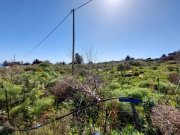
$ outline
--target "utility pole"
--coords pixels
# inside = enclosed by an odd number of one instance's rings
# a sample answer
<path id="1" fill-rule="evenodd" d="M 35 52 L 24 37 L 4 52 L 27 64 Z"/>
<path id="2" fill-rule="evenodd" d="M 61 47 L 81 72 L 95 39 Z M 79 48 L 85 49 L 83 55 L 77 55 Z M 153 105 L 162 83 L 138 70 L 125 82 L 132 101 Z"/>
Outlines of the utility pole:
<path id="1" fill-rule="evenodd" d="M 71 13 L 73 14 L 73 39 L 72 52 L 72 75 L 74 75 L 74 66 L 75 62 L 74 61 L 75 57 L 74 59 L 75 47 L 75 11 L 78 10 L 86 5 L 92 1 L 93 0 L 90 0 L 80 6 L 74 9 L 73 8 Z"/>
<path id="2" fill-rule="evenodd" d="M 14 64 L 15 66 L 16 58 L 15 53 L 14 55 Z"/>
<path id="3" fill-rule="evenodd" d="M 75 46 L 75 9 L 72 10 L 73 16 L 73 41 L 72 54 L 72 75 L 74 75 L 74 60 Z"/>

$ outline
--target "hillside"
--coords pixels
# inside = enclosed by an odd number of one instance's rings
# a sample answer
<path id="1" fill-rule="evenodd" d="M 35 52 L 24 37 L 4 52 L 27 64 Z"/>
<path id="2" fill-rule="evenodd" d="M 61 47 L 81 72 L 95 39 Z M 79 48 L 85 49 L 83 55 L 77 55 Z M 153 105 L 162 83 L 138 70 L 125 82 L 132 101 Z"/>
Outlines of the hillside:
<path id="1" fill-rule="evenodd" d="M 13 66 L 0 69 L 0 134 L 7 134 L 7 127 L 10 127 L 9 133 L 16 135 L 35 134 L 39 135 L 80 134 L 91 134 L 97 130 L 103 134 L 114 135 L 122 134 L 125 135 L 134 134 L 132 135 L 146 134 L 150 135 L 155 134 L 178 134 L 179 130 L 177 128 L 178 124 L 167 125 L 172 129 L 167 129 L 157 124 L 162 123 L 158 118 L 154 117 L 154 114 L 158 113 L 162 113 L 161 110 L 157 111 L 160 106 L 169 108 L 168 113 L 174 112 L 174 117 L 179 118 L 180 112 L 179 107 L 180 109 L 180 55 L 179 51 L 156 59 L 139 59 L 127 60 L 118 62 L 110 62 L 94 64 L 76 64 L 75 67 L 76 75 L 72 76 L 71 73 L 71 65 L 53 64 L 46 62 L 34 65 Z M 144 102 L 142 103 L 134 103 L 138 116 L 138 121 L 132 112 L 130 103 L 119 102 L 117 97 L 130 97 Z M 9 124 L 5 123 L 9 120 Z M 7 96 L 7 103 L 5 94 Z"/>

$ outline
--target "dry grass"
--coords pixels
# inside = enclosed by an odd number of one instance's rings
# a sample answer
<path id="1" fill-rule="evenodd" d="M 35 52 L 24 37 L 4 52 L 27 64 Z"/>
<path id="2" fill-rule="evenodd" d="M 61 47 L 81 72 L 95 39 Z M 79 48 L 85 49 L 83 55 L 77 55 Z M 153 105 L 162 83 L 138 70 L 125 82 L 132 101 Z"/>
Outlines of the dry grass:
<path id="1" fill-rule="evenodd" d="M 159 105 L 155 106 L 152 110 L 151 118 L 153 125 L 159 128 L 162 133 L 162 134 L 166 135 L 175 134 L 175 135 L 179 135 L 180 131 L 180 110 L 170 106 L 164 105 Z"/>

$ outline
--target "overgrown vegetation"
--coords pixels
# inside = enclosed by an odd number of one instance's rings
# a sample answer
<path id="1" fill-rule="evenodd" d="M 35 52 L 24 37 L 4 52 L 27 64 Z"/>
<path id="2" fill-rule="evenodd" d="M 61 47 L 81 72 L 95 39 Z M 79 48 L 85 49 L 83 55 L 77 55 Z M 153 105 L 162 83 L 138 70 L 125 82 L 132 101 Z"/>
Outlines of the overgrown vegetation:
<path id="1" fill-rule="evenodd" d="M 59 64 L 54 65 L 48 62 L 39 62 L 34 65 L 14 66 L 0 69 L 0 127 L 8 120 L 7 116 L 6 97 L 7 92 L 9 113 L 9 123 L 17 129 L 26 129 L 39 126 L 40 125 L 47 122 L 52 121 L 52 123 L 36 130 L 23 132 L 14 132 L 13 135 L 34 134 L 42 135 L 77 134 L 91 134 L 97 130 L 103 134 L 114 135 L 118 134 L 127 135 L 134 134 L 132 135 L 151 134 L 165 133 L 165 129 L 158 125 L 161 121 L 151 113 L 152 107 L 157 105 L 160 106 L 165 104 L 169 107 L 176 108 L 176 115 L 179 115 L 180 101 L 180 92 L 179 88 L 180 78 L 180 66 L 178 57 L 176 58 L 173 54 L 173 58 L 169 58 L 171 55 L 162 58 L 158 60 L 154 60 L 150 59 L 146 60 L 137 60 L 127 57 L 126 61 L 94 64 L 87 64 L 79 65 L 82 63 L 81 56 L 76 56 L 80 59 L 77 58 L 76 72 L 76 76 L 71 76 L 71 65 Z M 135 105 L 138 113 L 141 126 L 140 132 L 136 129 L 130 103 L 122 103 L 117 100 L 103 102 L 99 102 L 106 98 L 110 98 L 112 97 L 133 97 L 144 101 L 144 103 Z M 57 117 L 62 116 L 74 110 L 72 114 L 58 121 L 54 121 Z M 173 129 L 169 131 L 173 134 L 177 134 L 177 130 L 173 126 Z M 93 105 L 81 110 L 77 110 L 90 104 Z M 3 128 L 0 128 L 0 132 L 2 133 Z M 153 119 L 150 118 L 153 115 Z"/>

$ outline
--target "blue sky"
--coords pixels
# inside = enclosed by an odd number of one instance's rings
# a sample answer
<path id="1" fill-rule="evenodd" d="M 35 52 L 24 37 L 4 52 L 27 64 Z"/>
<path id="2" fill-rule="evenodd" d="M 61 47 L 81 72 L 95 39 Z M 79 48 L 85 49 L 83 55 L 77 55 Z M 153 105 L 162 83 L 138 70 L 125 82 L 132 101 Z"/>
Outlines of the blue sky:
<path id="1" fill-rule="evenodd" d="M 159 57 L 164 53 L 168 53 L 180 49 L 180 0 L 93 0 L 92 2 L 76 12 L 76 51 L 83 55 L 90 48 L 92 48 L 96 54 L 97 61 L 121 60 L 127 55 L 137 58 Z M 33 52 L 29 54 L 26 53 L 33 48 L 50 30 L 54 28 L 61 19 L 69 13 L 72 8 L 77 7 L 87 1 L 85 0 L 0 0 L 0 62 L 13 59 L 13 55 L 16 54 L 16 59 L 30 62 L 36 58 L 43 60 L 49 60 L 53 62 L 65 61 L 70 62 L 71 61 L 72 41 L 72 15 L 67 19 L 62 26 L 57 29 L 40 47 Z"/>

